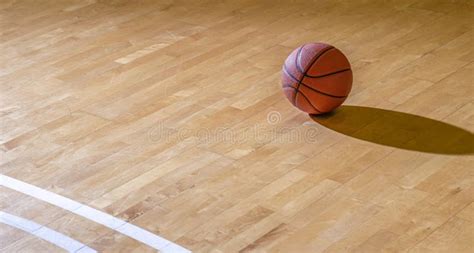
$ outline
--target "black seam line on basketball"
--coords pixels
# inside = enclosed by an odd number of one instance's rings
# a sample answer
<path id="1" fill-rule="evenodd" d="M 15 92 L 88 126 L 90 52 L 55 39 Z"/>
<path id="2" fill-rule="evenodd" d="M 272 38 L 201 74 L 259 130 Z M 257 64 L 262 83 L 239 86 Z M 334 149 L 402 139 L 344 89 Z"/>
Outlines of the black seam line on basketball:
<path id="1" fill-rule="evenodd" d="M 307 73 L 320 57 L 321 57 L 327 52 L 330 50 L 335 49 L 334 47 L 330 46 L 329 47 L 325 49 L 318 55 L 313 59 L 312 60 L 307 68 L 303 73 L 304 77 Z"/>
<path id="2" fill-rule="evenodd" d="M 304 76 L 304 72 L 303 70 L 299 70 L 298 68 L 298 64 L 299 60 L 298 61 L 299 55 L 300 55 L 302 50 L 305 45 L 302 45 L 298 51 L 295 58 L 295 64 L 297 69 L 303 74 L 302 79 Z M 297 93 L 296 91 L 294 97 L 293 95 L 293 100 L 296 105 L 296 93 Z M 286 62 L 284 65 L 284 68 L 286 68 Z M 300 81 L 297 82 L 301 82 L 302 78 Z M 299 83 L 298 86 L 299 88 Z"/>
<path id="3" fill-rule="evenodd" d="M 320 110 L 314 106 L 311 102 L 302 92 L 296 91 L 296 93 L 301 95 L 313 108 L 313 110 L 314 108 L 317 112 L 322 113 L 324 112 Z"/>
<path id="4" fill-rule="evenodd" d="M 304 71 L 300 65 L 300 61 L 299 59 L 301 55 L 301 53 L 303 49 L 306 45 L 307 44 L 305 44 L 301 46 L 298 51 L 296 55 L 295 64 L 296 64 L 296 68 L 302 73 L 304 73 Z"/>
<path id="5" fill-rule="evenodd" d="M 300 85 L 301 85 L 303 79 L 307 72 L 318 59 L 325 53 L 330 50 L 334 48 L 335 47 L 329 46 L 328 48 L 323 51 L 318 55 L 313 58 L 310 64 L 307 68 L 302 74 L 301 80 L 298 81 L 298 84 L 296 90 L 297 91 L 294 97 L 294 100 L 296 100 L 296 94 L 298 93 Z M 295 64 L 298 64 L 298 57 L 296 57 L 295 62 Z M 283 65 L 286 67 L 286 64 Z M 302 46 L 301 49 L 303 48 Z M 307 86 L 306 84 L 305 86 Z"/>
<path id="6" fill-rule="evenodd" d="M 283 69 L 284 72 L 291 78 L 295 81 L 299 82 L 297 83 L 300 84 L 301 84 L 307 88 L 312 90 L 323 95 L 324 95 L 335 98 L 345 98 L 348 96 L 339 96 L 326 93 L 318 90 L 312 87 L 307 84 L 303 83 L 302 81 L 298 81 L 298 79 L 291 74 L 290 74 L 286 68 L 286 64 Z M 298 92 L 299 90 L 299 84 L 296 88 Z"/>
<path id="7" fill-rule="evenodd" d="M 283 88 L 282 86 L 283 90 L 288 89 L 290 89 L 294 91 L 295 94 L 296 92 L 296 91 L 294 87 L 288 86 L 283 86 Z M 296 101 L 290 101 L 290 103 L 292 103 L 295 107 L 296 105 Z"/>
<path id="8" fill-rule="evenodd" d="M 298 82 L 297 91 L 299 91 L 300 84 L 307 88 L 322 95 L 323 95 L 335 98 L 345 98 L 348 96 L 339 96 L 326 93 L 321 91 L 314 88 L 309 85 L 299 81 L 293 76 L 285 69 L 284 68 L 284 72 L 293 79 L 293 80 Z"/>
<path id="9" fill-rule="evenodd" d="M 320 110 L 313 105 L 310 101 L 303 93 L 299 91 L 294 87 L 290 86 L 287 86 L 283 88 L 291 88 L 295 90 L 295 95 L 300 94 L 313 108 L 314 109 L 319 112 L 322 113 L 324 112 Z M 295 106 L 297 101 L 295 99 Z M 296 99 L 296 96 L 295 97 Z"/>
<path id="10" fill-rule="evenodd" d="M 336 74 L 344 72 L 351 70 L 349 67 L 348 69 L 344 69 L 337 71 L 321 75 L 314 76 L 306 74 L 305 73 L 304 77 L 316 78 L 320 78 L 333 75 Z"/>
<path id="11" fill-rule="evenodd" d="M 346 96 L 332 96 L 327 94 L 321 93 L 322 95 L 331 97 L 340 99 L 348 97 Z M 284 85 L 281 87 L 286 88 L 291 88 L 296 89 L 296 88 L 290 85 Z M 302 84 L 303 86 L 312 90 L 316 92 L 318 92 L 317 90 L 311 89 L 313 88 L 306 86 L 303 82 Z M 297 91 L 301 93 L 301 91 L 299 90 Z"/>

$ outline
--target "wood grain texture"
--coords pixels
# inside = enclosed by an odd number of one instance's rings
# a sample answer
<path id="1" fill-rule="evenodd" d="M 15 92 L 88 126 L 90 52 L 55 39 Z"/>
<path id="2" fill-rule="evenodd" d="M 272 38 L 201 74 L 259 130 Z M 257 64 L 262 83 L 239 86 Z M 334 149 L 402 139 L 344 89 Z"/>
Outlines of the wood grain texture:
<path id="1" fill-rule="evenodd" d="M 0 169 L 1 173 L 68 197 L 123 219 L 197 252 L 473 252 L 473 219 L 474 182 L 472 144 L 474 125 L 473 86 L 473 4 L 469 1 L 277 1 L 35 1 L 0 1 Z M 332 116 L 313 119 L 294 108 L 283 96 L 280 86 L 280 71 L 284 60 L 293 49 L 305 42 L 322 41 L 336 46 L 349 58 L 354 75 L 353 89 L 343 108 Z M 152 249 L 141 243 L 55 207 L 0 186 L 1 209 L 53 228 L 100 251 L 111 252 L 145 252 Z M 0 229 L 0 252 L 38 250 L 52 252 L 60 249 L 3 225 Z M 426 130 L 435 121 L 453 126 Z M 397 124 L 385 128 L 380 118 L 387 117 Z M 414 124 L 404 124 L 409 117 L 420 116 Z"/>

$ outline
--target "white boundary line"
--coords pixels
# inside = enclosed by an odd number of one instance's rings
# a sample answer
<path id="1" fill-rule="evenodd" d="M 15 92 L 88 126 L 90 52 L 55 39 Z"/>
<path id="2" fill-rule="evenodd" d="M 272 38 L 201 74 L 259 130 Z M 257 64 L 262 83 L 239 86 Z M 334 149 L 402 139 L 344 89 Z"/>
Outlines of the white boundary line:
<path id="1" fill-rule="evenodd" d="M 89 247 L 84 244 L 56 231 L 27 219 L 20 217 L 1 211 L 0 212 L 0 222 L 19 229 L 24 231 L 49 242 L 53 244 L 70 252 L 92 253 L 96 253 L 97 251 Z"/>
<path id="2" fill-rule="evenodd" d="M 183 247 L 139 227 L 108 214 L 68 198 L 13 178 L 2 174 L 0 174 L 0 186 L 4 186 L 61 208 L 66 210 L 102 225 L 143 243 L 158 250 L 163 253 L 188 253 L 192 252 Z"/>

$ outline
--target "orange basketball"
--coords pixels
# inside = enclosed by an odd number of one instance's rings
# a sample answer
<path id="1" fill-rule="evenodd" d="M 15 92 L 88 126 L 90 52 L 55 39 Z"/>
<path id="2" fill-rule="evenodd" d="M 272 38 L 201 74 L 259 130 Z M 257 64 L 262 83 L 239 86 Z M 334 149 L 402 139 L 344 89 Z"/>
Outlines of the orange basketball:
<path id="1" fill-rule="evenodd" d="M 288 57 L 283 65 L 282 86 L 284 93 L 293 105 L 301 110 L 310 114 L 320 114 L 328 112 L 338 107 L 344 102 L 351 90 L 352 84 L 352 73 L 349 61 L 341 51 L 330 45 L 322 43 L 310 43 L 301 46 L 293 51 Z"/>

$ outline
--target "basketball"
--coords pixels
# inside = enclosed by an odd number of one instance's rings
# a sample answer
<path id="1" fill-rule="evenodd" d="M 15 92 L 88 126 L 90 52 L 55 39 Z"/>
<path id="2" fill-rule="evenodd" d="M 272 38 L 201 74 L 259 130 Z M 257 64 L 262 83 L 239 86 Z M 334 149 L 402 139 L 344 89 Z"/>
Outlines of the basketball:
<path id="1" fill-rule="evenodd" d="M 282 81 L 282 87 L 285 95 L 294 106 L 307 113 L 312 114 L 320 114 L 332 111 L 344 102 L 351 90 L 352 84 L 352 73 L 349 61 L 341 51 L 330 45 L 322 43 L 310 43 L 301 46 L 294 50 L 287 58 L 283 66 Z"/>

